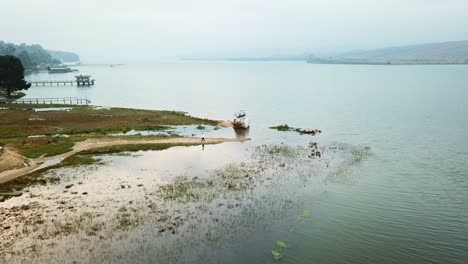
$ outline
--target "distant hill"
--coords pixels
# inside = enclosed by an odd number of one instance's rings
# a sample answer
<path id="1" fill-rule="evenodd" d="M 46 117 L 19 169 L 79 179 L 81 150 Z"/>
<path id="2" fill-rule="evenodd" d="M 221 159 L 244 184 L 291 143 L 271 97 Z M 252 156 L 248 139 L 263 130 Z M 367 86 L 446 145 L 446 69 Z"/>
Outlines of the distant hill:
<path id="1" fill-rule="evenodd" d="M 80 60 L 80 58 L 76 53 L 63 51 L 57 51 L 47 50 L 47 52 L 55 58 L 65 63 L 79 62 Z"/>
<path id="2" fill-rule="evenodd" d="M 13 55 L 19 58 L 26 70 L 30 70 L 34 69 L 39 66 L 60 64 L 64 62 L 74 62 L 79 61 L 78 55 L 69 52 L 53 51 L 49 51 L 45 49 L 40 45 L 36 44 L 31 45 L 23 44 L 19 45 L 2 41 L 0 41 L 0 55 Z"/>
<path id="3" fill-rule="evenodd" d="M 417 45 L 394 47 L 363 51 L 353 51 L 330 57 L 321 57 L 311 56 L 307 59 L 309 63 L 336 64 L 468 64 L 468 41 L 455 41 L 451 42 L 435 43 Z"/>
<path id="4" fill-rule="evenodd" d="M 226 60 L 235 61 L 303 61 L 307 59 L 307 55 L 271 55 L 273 56 L 261 57 L 243 57 L 233 58 L 229 58 Z"/>
<path id="5" fill-rule="evenodd" d="M 204 61 L 304 61 L 308 59 L 308 55 L 306 54 L 303 54 L 299 55 L 276 55 L 260 57 L 228 57 L 230 58 L 222 57 L 197 57 L 183 58 L 183 60 Z"/>

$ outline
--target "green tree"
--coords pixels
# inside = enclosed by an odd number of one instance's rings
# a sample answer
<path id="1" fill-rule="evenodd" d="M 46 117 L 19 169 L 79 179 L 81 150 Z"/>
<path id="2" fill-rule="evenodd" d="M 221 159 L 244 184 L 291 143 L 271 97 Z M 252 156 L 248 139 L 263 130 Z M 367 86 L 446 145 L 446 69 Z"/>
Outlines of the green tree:
<path id="1" fill-rule="evenodd" d="M 23 64 L 24 68 L 29 69 L 34 67 L 34 66 L 28 53 L 29 52 L 23 51 L 22 52 L 17 55 L 17 56 Z"/>
<path id="2" fill-rule="evenodd" d="M 20 90 L 26 90 L 32 85 L 24 80 L 24 68 L 20 60 L 14 56 L 9 55 L 5 56 L 0 56 L 0 89 L 5 90 L 7 94 L 10 98 L 12 92 Z"/>
<path id="3" fill-rule="evenodd" d="M 13 55 L 15 53 L 16 49 L 12 44 L 5 44 L 4 42 L 0 42 L 0 54 L 9 55 Z"/>

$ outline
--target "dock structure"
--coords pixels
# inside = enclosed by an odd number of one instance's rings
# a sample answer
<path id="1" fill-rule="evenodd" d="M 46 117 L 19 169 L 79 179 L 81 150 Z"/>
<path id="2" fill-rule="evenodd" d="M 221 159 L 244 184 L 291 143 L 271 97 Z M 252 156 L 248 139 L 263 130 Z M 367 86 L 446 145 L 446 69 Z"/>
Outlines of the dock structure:
<path id="1" fill-rule="evenodd" d="M 91 79 L 91 75 L 77 75 L 79 76 L 75 76 L 76 80 L 50 80 L 32 81 L 28 82 L 33 85 L 38 86 L 52 86 L 56 85 L 57 86 L 62 85 L 66 86 L 67 85 L 74 86 L 72 85 L 83 86 L 90 86 L 95 84 L 95 80 Z"/>
<path id="2" fill-rule="evenodd" d="M 90 75 L 79 75 L 74 77 L 76 77 L 76 82 L 78 86 L 87 86 L 94 85 L 94 80 L 93 78 L 92 80 Z"/>
<path id="3" fill-rule="evenodd" d="M 0 99 L 0 103 L 17 104 L 50 104 L 71 105 L 87 105 L 91 103 L 90 99 L 85 98 L 71 97 L 58 97 L 54 98 L 22 98 L 14 100 L 6 99 Z"/>
<path id="4" fill-rule="evenodd" d="M 32 85 L 39 86 L 49 86 L 58 85 L 56 86 L 63 85 L 69 85 L 73 86 L 76 82 L 75 81 L 65 80 L 43 80 L 41 81 L 32 81 L 28 83 L 31 83 Z"/>

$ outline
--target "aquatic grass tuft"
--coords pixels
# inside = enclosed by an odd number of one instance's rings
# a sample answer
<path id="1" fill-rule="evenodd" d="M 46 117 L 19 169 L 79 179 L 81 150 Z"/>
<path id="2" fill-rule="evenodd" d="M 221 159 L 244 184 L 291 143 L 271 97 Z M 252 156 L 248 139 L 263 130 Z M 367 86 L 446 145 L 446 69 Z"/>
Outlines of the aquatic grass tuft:
<path id="1" fill-rule="evenodd" d="M 185 177 L 177 177 L 173 183 L 167 184 L 160 187 L 161 193 L 165 200 L 169 200 L 181 202 L 195 202 L 200 200 L 201 196 L 201 192 L 206 184 L 203 182 L 196 179 L 192 179 L 190 180 Z"/>
<path id="2" fill-rule="evenodd" d="M 349 181 L 348 173 L 352 167 L 360 164 L 369 158 L 373 154 L 369 146 L 357 146 L 345 144 L 337 144 L 334 146 L 330 147 L 328 151 L 336 151 L 338 150 L 344 154 L 344 159 L 342 163 L 333 170 L 330 171 L 323 181 L 327 182 L 345 182 Z"/>
<path id="3" fill-rule="evenodd" d="M 291 146 L 283 145 L 264 145 L 256 147 L 256 150 L 254 154 L 254 158 L 257 158 L 261 160 L 261 161 L 265 161 L 273 159 L 276 157 L 293 158 L 297 157 L 299 154 L 299 149 Z"/>
<path id="4" fill-rule="evenodd" d="M 309 218 L 311 214 L 310 210 L 306 209 L 305 209 L 301 215 L 300 217 L 301 219 L 305 219 Z"/>
<path id="5" fill-rule="evenodd" d="M 278 261 L 282 258 L 282 253 L 280 251 L 276 250 L 272 250 L 272 254 L 275 260 Z"/>
<path id="6" fill-rule="evenodd" d="M 275 129 L 279 131 L 288 131 L 292 128 L 290 127 L 286 124 L 282 125 L 274 126 L 270 127 L 270 129 Z"/>
<path id="7" fill-rule="evenodd" d="M 279 248 L 286 248 L 288 247 L 286 243 L 287 242 L 281 241 L 283 240 L 278 240 L 276 243 Z"/>
<path id="8" fill-rule="evenodd" d="M 282 125 L 281 125 L 269 127 L 270 129 L 274 129 L 279 131 L 288 132 L 286 131 L 296 132 L 300 134 L 301 135 L 311 135 L 313 136 L 317 134 L 317 133 L 321 133 L 321 130 L 315 129 L 309 129 L 297 128 L 291 127 L 286 124 Z"/>
<path id="9" fill-rule="evenodd" d="M 273 258 L 277 261 L 281 260 L 283 256 L 282 250 L 288 248 L 287 243 L 281 240 L 276 241 L 277 249 L 273 250 L 272 251 Z"/>

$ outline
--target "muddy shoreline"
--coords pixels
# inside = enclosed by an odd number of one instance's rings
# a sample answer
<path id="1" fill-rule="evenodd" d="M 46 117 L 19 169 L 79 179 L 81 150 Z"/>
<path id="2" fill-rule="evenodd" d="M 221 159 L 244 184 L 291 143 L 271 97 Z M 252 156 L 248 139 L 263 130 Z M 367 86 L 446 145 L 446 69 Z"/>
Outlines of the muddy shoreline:
<path id="1" fill-rule="evenodd" d="M 321 193 L 321 182 L 342 180 L 343 172 L 362 159 L 352 153 L 364 151 L 347 146 L 327 147 L 325 158 L 310 157 L 313 146 L 294 147 L 282 145 L 262 145 L 249 148 L 247 157 L 239 159 L 230 158 L 209 168 L 193 169 L 193 165 L 198 163 L 190 153 L 201 153 L 200 146 L 134 153 L 126 155 L 116 154 L 100 156 L 105 163 L 53 169 L 40 177 L 52 179 L 43 185 L 32 185 L 24 189 L 24 195 L 5 201 L 0 208 L 0 226 L 2 230 L 0 246 L 1 260 L 10 263 L 34 262 L 39 263 L 60 263 L 77 261 L 81 263 L 115 263 L 159 261 L 165 263 L 204 262 L 208 256 L 203 254 L 206 250 L 219 249 L 226 241 L 257 232 L 282 219 L 292 219 L 291 231 L 300 230 L 303 218 L 310 217 L 310 208 L 304 207 L 302 196 L 314 189 Z M 213 152 L 213 163 L 224 148 L 229 147 L 236 149 L 237 144 L 215 144 L 209 147 Z M 173 165 L 165 163 L 166 158 L 176 158 Z M 185 169 L 174 169 L 188 162 L 192 164 Z M 343 151 L 347 153 L 344 159 L 334 157 Z M 149 161 L 148 166 L 142 166 L 138 161 Z M 292 244 L 298 241 L 286 241 Z"/>
<path id="2" fill-rule="evenodd" d="M 0 184 L 10 181 L 18 177 L 26 175 L 38 169 L 44 169 L 48 166 L 56 165 L 65 159 L 81 152 L 90 150 L 116 146 L 139 145 L 170 144 L 183 146 L 184 145 L 194 145 L 217 144 L 225 142 L 241 142 L 249 139 L 208 138 L 206 138 L 205 141 L 201 141 L 201 138 L 193 137 L 175 137 L 177 138 L 161 139 L 128 139 L 130 140 L 109 138 L 101 139 L 89 139 L 75 144 L 71 151 L 51 157 L 42 157 L 35 159 L 28 159 L 10 150 L 3 154 L 1 158 L 4 159 L 9 159 L 10 156 L 21 157 L 24 161 L 24 167 L 7 170 L 0 172 Z"/>

